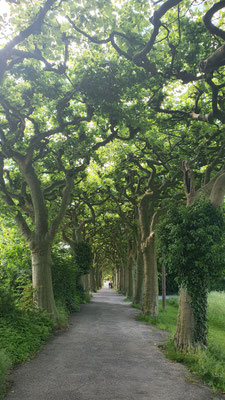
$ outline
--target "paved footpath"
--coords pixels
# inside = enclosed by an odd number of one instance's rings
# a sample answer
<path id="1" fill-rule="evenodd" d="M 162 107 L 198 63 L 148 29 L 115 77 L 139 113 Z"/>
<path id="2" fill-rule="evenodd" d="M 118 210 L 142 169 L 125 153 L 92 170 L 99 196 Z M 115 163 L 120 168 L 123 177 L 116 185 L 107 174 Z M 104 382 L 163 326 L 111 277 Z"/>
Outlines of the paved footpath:
<path id="1" fill-rule="evenodd" d="M 137 310 L 131 308 L 129 304 L 123 301 L 124 297 L 117 295 L 112 289 L 103 289 L 93 295 L 92 302 L 83 306 L 80 313 L 75 314 L 71 317 L 68 331 L 56 335 L 34 359 L 15 369 L 11 376 L 14 384 L 5 399 L 9 400 L 211 400 L 223 398 L 212 394 L 210 389 L 199 383 L 197 384 L 190 383 L 189 373 L 182 365 L 167 360 L 157 346 L 165 340 L 166 333 L 142 323 L 136 321 Z"/>

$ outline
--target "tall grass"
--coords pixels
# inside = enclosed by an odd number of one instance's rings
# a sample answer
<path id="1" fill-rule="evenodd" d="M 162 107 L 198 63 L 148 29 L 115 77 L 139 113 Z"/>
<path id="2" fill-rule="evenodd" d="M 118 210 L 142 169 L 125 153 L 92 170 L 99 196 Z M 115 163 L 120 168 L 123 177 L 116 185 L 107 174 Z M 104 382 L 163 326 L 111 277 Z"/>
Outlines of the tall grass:
<path id="1" fill-rule="evenodd" d="M 208 341 L 211 346 L 216 345 L 225 356 L 225 292 L 214 292 L 209 293 L 208 300 L 208 314 L 209 324 Z"/>
<path id="2" fill-rule="evenodd" d="M 146 317 L 141 315 L 137 317 L 139 319 L 155 325 L 160 329 L 168 330 L 171 333 L 170 340 L 164 347 L 166 356 L 171 359 L 186 364 L 187 367 L 206 383 L 213 388 L 214 391 L 218 391 L 225 392 L 225 292 L 211 292 L 208 297 L 208 323 L 209 327 L 208 336 L 208 348 L 204 350 L 200 348 L 194 351 L 190 351 L 186 353 L 179 352 L 174 346 L 172 339 L 176 329 L 178 306 L 178 296 L 167 300 L 166 310 L 164 312 L 161 306 L 161 300 L 159 306 L 159 318 Z"/>

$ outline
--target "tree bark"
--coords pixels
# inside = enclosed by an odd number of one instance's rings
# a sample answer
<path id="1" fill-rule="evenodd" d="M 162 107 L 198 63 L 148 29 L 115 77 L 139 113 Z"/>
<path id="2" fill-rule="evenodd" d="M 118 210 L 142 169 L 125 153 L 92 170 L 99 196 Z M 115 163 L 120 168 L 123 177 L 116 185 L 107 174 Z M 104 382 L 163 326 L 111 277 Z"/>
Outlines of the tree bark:
<path id="1" fill-rule="evenodd" d="M 162 309 L 165 310 L 166 306 L 166 270 L 165 265 L 162 265 Z"/>
<path id="2" fill-rule="evenodd" d="M 56 309 L 53 291 L 52 284 L 52 277 L 51 268 L 52 264 L 51 255 L 51 249 L 49 245 L 44 243 L 36 247 L 31 250 L 32 262 L 32 278 L 34 294 L 33 295 L 34 299 L 34 303 L 37 307 L 46 311 L 51 315 L 54 320 L 57 320 L 58 315 Z"/>
<path id="3" fill-rule="evenodd" d="M 144 265 L 144 293 L 143 310 L 143 314 L 153 316 L 158 316 L 158 282 L 157 265 L 155 247 L 155 238 L 153 234 L 148 243 L 144 249 L 143 253 Z"/>
<path id="4" fill-rule="evenodd" d="M 133 294 L 133 247 L 131 241 L 128 245 L 127 254 L 127 288 L 126 293 L 127 297 L 128 297 L 132 298 Z"/>
<path id="5" fill-rule="evenodd" d="M 137 252 L 136 271 L 136 275 L 135 290 L 133 303 L 136 304 L 141 304 L 143 295 L 143 291 L 144 273 L 144 262 L 143 255 L 140 248 L 138 248 Z"/>
<path id="6" fill-rule="evenodd" d="M 176 346 L 179 350 L 187 350 L 193 346 L 193 342 L 194 336 L 193 337 L 194 327 L 194 319 L 193 312 L 191 306 L 191 298 L 185 289 L 181 288 L 180 292 L 178 317 L 177 326 L 176 332 L 174 338 L 174 342 Z"/>
<path id="7" fill-rule="evenodd" d="M 122 262 L 120 268 L 119 272 L 120 276 L 119 281 L 120 282 L 119 289 L 120 293 L 124 293 L 124 268 L 122 264 Z"/>
<path id="8" fill-rule="evenodd" d="M 154 202 L 153 198 L 154 196 L 152 192 L 146 192 L 142 198 L 139 204 L 138 210 L 139 216 L 139 224 L 141 235 L 141 248 L 143 253 L 144 269 L 144 289 L 143 310 L 144 315 L 158 316 L 158 280 L 157 263 L 155 247 L 155 240 L 154 229 L 156 218 L 154 217 L 158 214 L 154 212 Z"/>
<path id="9" fill-rule="evenodd" d="M 91 289 L 90 278 L 90 274 L 84 274 L 86 275 L 81 275 L 80 280 L 82 287 L 84 291 L 84 292 L 89 293 Z"/>

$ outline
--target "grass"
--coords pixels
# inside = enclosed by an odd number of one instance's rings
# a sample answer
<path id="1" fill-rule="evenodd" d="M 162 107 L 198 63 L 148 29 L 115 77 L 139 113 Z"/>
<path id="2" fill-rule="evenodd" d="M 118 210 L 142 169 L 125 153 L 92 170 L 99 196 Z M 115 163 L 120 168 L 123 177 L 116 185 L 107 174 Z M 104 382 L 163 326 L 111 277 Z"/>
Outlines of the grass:
<path id="1" fill-rule="evenodd" d="M 145 316 L 141 314 L 137 317 L 138 320 L 147 322 L 148 323 L 155 325 L 157 328 L 171 332 L 171 335 L 175 333 L 177 320 L 178 302 L 178 297 L 173 297 L 169 299 L 168 298 L 166 306 L 166 310 L 162 310 L 162 302 L 160 299 L 159 304 L 159 315 L 157 318 L 148 316 Z M 133 307 L 138 308 L 142 308 L 139 306 L 133 305 Z"/>
<path id="2" fill-rule="evenodd" d="M 127 302 L 131 302 L 134 300 L 132 298 L 128 297 L 127 297 L 122 301 Z"/>
<path id="3" fill-rule="evenodd" d="M 208 297 L 208 314 L 209 324 L 208 341 L 210 345 L 216 344 L 217 348 L 218 346 L 225 356 L 225 292 L 211 292 Z"/>
<path id="4" fill-rule="evenodd" d="M 168 358 L 185 364 L 196 376 L 200 378 L 215 391 L 225 392 L 225 292 L 211 292 L 208 297 L 208 322 L 209 326 L 208 337 L 208 348 L 204 350 L 199 348 L 194 351 L 190 351 L 186 353 L 179 352 L 175 347 L 173 343 L 172 338 L 175 332 L 176 328 L 178 308 L 178 297 L 173 297 L 167 300 L 166 310 L 162 310 L 161 300 L 159 303 L 159 316 L 156 318 L 147 317 L 142 315 L 138 316 L 138 319 L 154 325 L 160 329 L 167 330 L 172 334 L 170 340 L 164 347 L 165 353 Z"/>

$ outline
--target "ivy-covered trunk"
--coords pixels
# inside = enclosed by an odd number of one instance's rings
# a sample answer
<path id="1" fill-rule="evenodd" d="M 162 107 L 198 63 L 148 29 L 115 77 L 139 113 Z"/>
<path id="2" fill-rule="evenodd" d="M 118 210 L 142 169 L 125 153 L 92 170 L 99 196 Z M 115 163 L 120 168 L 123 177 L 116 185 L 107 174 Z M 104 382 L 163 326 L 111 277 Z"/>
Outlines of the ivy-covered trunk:
<path id="1" fill-rule="evenodd" d="M 202 276 L 201 283 L 197 286 L 195 286 L 195 276 L 193 276 L 193 282 L 192 293 L 183 287 L 180 291 L 179 305 L 177 327 L 174 339 L 174 343 L 179 350 L 187 350 L 191 347 L 195 347 L 197 345 L 201 345 L 205 346 L 207 342 L 207 282 L 204 276 Z M 187 201 L 187 207 L 191 206 L 202 194 L 210 200 L 215 207 L 220 207 L 224 204 L 225 184 L 225 173 L 220 174 L 197 192 L 195 192 L 194 183 L 194 178 L 193 173 L 189 167 L 188 163 L 184 163 L 184 184 Z"/>

